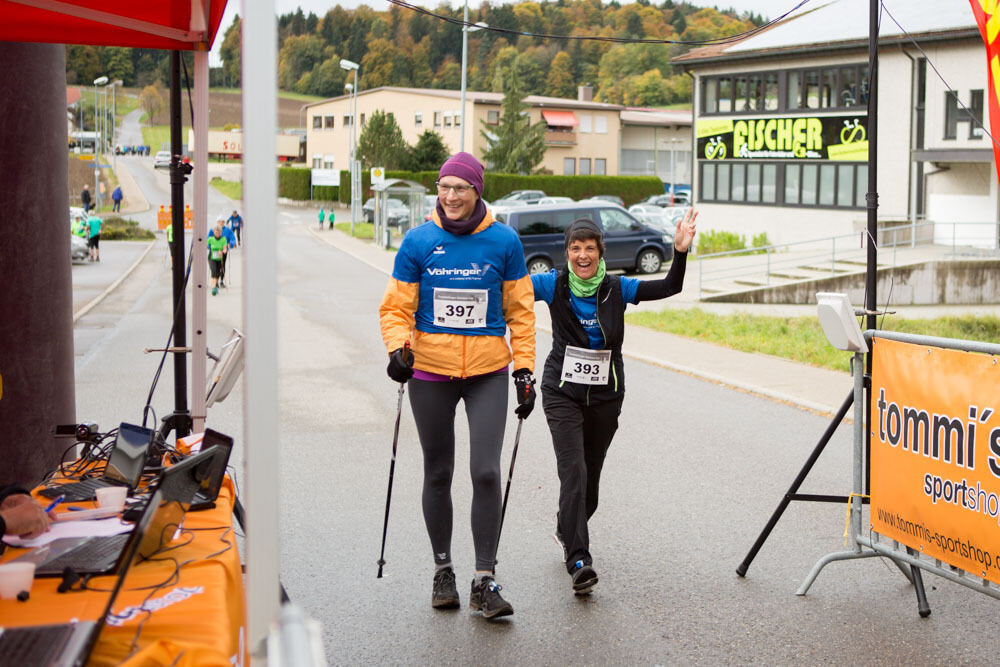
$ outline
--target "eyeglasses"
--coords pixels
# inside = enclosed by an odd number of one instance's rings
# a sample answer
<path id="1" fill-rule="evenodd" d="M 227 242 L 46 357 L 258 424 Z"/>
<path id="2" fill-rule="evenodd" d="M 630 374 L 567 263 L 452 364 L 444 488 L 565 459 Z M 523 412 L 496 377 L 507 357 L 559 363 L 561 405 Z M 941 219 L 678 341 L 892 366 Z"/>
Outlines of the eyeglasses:
<path id="1" fill-rule="evenodd" d="M 437 181 L 436 184 L 439 196 L 445 196 L 449 191 L 453 191 L 458 197 L 463 197 L 469 193 L 469 192 L 474 190 L 474 186 L 470 185 L 444 185 Z"/>

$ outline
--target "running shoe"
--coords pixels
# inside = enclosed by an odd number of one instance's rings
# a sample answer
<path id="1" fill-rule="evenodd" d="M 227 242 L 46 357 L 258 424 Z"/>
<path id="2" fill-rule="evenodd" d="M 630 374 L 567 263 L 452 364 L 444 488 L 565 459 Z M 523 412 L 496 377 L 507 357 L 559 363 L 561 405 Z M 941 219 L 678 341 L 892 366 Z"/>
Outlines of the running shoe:
<path id="1" fill-rule="evenodd" d="M 450 566 L 436 571 L 433 579 L 432 602 L 432 607 L 440 609 L 452 609 L 460 607 L 460 599 L 456 584 L 456 580 L 454 572 Z"/>
<path id="2" fill-rule="evenodd" d="M 580 560 L 575 563 L 574 569 L 571 573 L 573 590 L 576 595 L 585 595 L 590 593 L 598 582 L 598 576 L 594 569 Z"/>
<path id="3" fill-rule="evenodd" d="M 513 614 L 513 608 L 500 594 L 501 587 L 497 585 L 492 577 L 484 577 L 478 585 L 473 579 L 471 590 L 470 607 L 473 611 L 482 611 L 483 617 L 489 619 Z"/>

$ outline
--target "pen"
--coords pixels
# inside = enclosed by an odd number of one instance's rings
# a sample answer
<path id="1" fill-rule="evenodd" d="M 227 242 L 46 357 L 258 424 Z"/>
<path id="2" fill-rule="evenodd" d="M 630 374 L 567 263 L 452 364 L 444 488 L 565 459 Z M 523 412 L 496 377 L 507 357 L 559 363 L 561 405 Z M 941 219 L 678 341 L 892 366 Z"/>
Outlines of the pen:
<path id="1" fill-rule="evenodd" d="M 58 504 L 64 500 L 65 495 L 61 495 L 52 501 L 52 503 L 45 509 L 45 513 L 51 512 Z"/>

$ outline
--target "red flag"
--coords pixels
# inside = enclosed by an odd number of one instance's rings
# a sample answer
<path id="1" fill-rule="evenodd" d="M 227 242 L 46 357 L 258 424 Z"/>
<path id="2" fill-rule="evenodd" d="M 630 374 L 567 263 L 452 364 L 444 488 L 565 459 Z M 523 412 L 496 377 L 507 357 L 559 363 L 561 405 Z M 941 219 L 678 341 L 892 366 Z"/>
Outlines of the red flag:
<path id="1" fill-rule="evenodd" d="M 969 0 L 980 32 L 986 47 L 988 67 L 988 103 L 990 128 L 993 135 L 1000 133 L 1000 68 L 1000 15 L 997 11 L 1000 2 L 996 0 Z M 995 166 L 1000 179 L 1000 145 L 995 138 L 993 144 Z"/>

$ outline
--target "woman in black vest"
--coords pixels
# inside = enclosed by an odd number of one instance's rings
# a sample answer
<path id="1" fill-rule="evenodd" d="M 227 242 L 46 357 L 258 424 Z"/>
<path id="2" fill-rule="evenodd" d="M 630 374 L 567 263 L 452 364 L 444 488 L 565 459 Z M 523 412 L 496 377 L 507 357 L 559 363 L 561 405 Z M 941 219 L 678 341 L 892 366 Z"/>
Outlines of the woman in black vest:
<path id="1" fill-rule="evenodd" d="M 690 209 L 677 226 L 674 237 L 674 259 L 664 279 L 647 281 L 605 273 L 603 230 L 589 218 L 574 221 L 565 233 L 566 269 L 531 276 L 536 300 L 548 303 L 552 322 L 553 345 L 544 367 L 542 386 L 543 405 L 553 442 L 560 481 L 559 507 L 555 537 L 562 547 L 573 590 L 578 595 L 589 593 L 598 581 L 589 549 L 588 521 L 597 509 L 599 482 L 605 456 L 616 431 L 624 394 L 624 374 L 621 348 L 624 334 L 624 315 L 626 304 L 669 297 L 682 289 L 688 251 L 695 235 L 696 210 Z"/>

